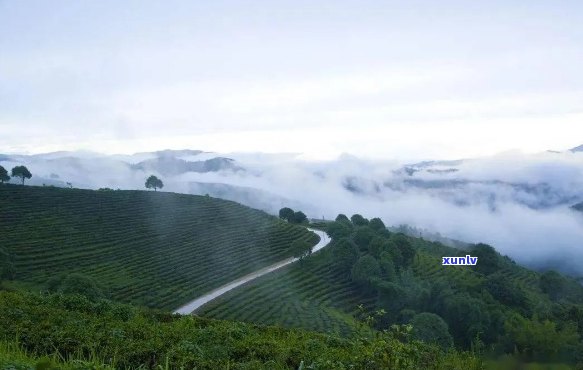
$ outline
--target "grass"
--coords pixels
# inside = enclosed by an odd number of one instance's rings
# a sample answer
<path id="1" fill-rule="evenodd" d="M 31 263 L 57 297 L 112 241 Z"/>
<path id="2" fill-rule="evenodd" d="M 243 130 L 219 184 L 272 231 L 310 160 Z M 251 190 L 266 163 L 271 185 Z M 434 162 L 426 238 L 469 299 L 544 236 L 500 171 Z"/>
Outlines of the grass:
<path id="1" fill-rule="evenodd" d="M 16 280 L 25 285 L 41 289 L 48 278 L 63 273 L 79 272 L 92 277 L 100 283 L 114 300 L 163 309 L 173 309 L 211 290 L 242 276 L 291 256 L 289 248 L 294 240 L 303 239 L 315 244 L 319 237 L 299 226 L 289 224 L 265 213 L 233 202 L 202 196 L 157 192 L 133 191 L 99 191 L 6 185 L 0 187 L 0 244 L 13 258 L 17 273 Z"/>

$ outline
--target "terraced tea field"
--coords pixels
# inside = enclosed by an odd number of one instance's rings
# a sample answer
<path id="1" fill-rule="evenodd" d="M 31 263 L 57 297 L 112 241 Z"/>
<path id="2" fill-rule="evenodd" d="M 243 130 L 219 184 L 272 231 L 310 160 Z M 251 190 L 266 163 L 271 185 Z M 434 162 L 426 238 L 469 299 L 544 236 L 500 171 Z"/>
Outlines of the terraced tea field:
<path id="1" fill-rule="evenodd" d="M 473 289 L 477 287 L 482 283 L 483 277 L 478 274 L 469 266 L 442 266 L 442 261 L 441 256 L 429 253 L 419 249 L 413 265 L 413 270 L 416 275 L 427 281 L 443 281 L 455 286 L 463 287 Z M 449 255 L 452 253 L 448 253 L 444 255 Z"/>
<path id="2" fill-rule="evenodd" d="M 223 319 L 300 328 L 330 333 L 336 333 L 346 336 L 363 329 L 354 319 L 359 303 L 371 307 L 377 298 L 364 296 L 352 283 L 349 277 L 338 275 L 330 266 L 330 251 L 326 249 L 315 254 L 303 263 L 294 263 L 227 293 L 201 307 L 196 313 L 202 316 Z"/>
<path id="3" fill-rule="evenodd" d="M 18 280 L 41 287 L 48 278 L 62 272 L 80 272 L 94 278 L 101 283 L 115 300 L 164 309 L 173 309 L 200 295 L 237 278 L 290 256 L 289 247 L 294 240 L 303 239 L 315 244 L 319 237 L 302 227 L 289 224 L 265 213 L 233 202 L 208 197 L 159 192 L 129 191 L 98 191 L 20 186 L 0 186 L 0 244 L 13 256 Z"/>

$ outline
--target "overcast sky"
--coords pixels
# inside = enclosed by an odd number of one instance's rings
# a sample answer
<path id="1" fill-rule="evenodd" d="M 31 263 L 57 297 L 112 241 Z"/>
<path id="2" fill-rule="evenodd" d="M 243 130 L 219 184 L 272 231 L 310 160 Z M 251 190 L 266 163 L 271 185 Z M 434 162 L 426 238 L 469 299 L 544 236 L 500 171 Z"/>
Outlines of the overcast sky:
<path id="1" fill-rule="evenodd" d="M 111 153 L 126 153 L 172 148 L 190 148 L 225 152 L 238 151 L 299 152 L 315 158 L 327 158 L 345 152 L 365 157 L 390 158 L 452 158 L 484 155 L 515 149 L 527 152 L 570 148 L 583 142 L 583 1 L 341 1 L 296 0 L 292 1 L 50 1 L 0 0 L 0 152 L 37 152 L 82 149 Z"/>

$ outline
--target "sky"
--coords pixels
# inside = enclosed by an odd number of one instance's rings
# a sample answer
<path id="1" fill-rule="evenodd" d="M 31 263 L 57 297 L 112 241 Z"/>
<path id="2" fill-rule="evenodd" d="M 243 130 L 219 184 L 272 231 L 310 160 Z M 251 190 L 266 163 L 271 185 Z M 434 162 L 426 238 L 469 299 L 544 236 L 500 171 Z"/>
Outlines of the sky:
<path id="1" fill-rule="evenodd" d="M 36 153 L 60 150 L 91 150 L 110 154 L 186 148 L 225 152 L 299 152 L 312 159 L 330 159 L 344 152 L 369 158 L 424 159 L 448 159 L 474 157 L 515 150 L 531 153 L 550 149 L 564 150 L 583 143 L 583 4 L 579 1 L 369 1 L 106 1 L 33 1 L 0 0 L 0 153 Z"/>

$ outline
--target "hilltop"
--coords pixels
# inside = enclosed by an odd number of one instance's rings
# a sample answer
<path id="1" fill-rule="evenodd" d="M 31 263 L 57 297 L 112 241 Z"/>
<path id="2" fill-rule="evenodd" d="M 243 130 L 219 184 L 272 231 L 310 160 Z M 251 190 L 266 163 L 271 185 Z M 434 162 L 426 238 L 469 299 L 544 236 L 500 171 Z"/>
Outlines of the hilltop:
<path id="1" fill-rule="evenodd" d="M 296 240 L 304 240 L 315 245 L 319 237 L 302 227 L 286 223 L 266 213 L 232 202 L 210 197 L 158 192 L 134 191 L 101 191 L 8 185 L 0 187 L 0 243 L 11 266 L 6 275 L 19 284 L 36 289 L 58 289 L 67 275 L 79 274 L 95 281 L 103 295 L 119 301 L 156 308 L 173 309 L 236 278 L 291 256 L 290 245 Z"/>

